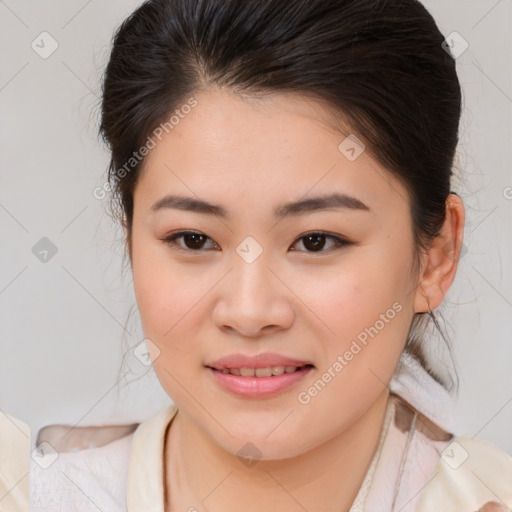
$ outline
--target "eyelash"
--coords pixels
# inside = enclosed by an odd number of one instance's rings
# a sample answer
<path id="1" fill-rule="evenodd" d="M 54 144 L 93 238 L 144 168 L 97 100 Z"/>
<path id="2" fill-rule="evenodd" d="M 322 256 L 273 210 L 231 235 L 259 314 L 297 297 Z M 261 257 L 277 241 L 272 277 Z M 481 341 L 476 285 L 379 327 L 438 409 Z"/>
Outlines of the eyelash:
<path id="1" fill-rule="evenodd" d="M 192 249 L 180 247 L 176 242 L 177 239 L 182 238 L 187 235 L 198 235 L 206 237 L 207 240 L 212 240 L 201 232 L 189 231 L 179 231 L 161 239 L 160 240 L 168 245 L 172 249 L 177 251 L 190 253 L 191 252 L 198 252 L 196 253 L 204 252 L 202 248 L 198 249 Z M 351 242 L 338 236 L 332 235 L 322 231 L 313 231 L 303 235 L 296 240 L 293 245 L 299 241 L 311 235 L 318 235 L 335 241 L 337 245 L 327 249 L 318 251 L 301 251 L 313 254 L 320 253 L 340 249 L 347 246 L 353 245 L 353 242 Z"/>

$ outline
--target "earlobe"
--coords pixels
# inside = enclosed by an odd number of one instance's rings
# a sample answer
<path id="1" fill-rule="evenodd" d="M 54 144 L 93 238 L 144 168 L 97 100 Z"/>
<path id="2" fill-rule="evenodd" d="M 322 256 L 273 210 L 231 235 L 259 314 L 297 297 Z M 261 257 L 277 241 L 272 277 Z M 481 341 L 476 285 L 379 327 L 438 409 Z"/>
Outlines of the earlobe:
<path id="1" fill-rule="evenodd" d="M 438 307 L 442 302 L 455 277 L 461 253 L 463 240 L 465 215 L 463 202 L 456 194 L 450 194 L 446 201 L 446 218 L 440 233 L 433 241 L 425 257 L 424 268 L 420 276 L 414 306 L 416 312 L 425 312 L 432 308 Z"/>

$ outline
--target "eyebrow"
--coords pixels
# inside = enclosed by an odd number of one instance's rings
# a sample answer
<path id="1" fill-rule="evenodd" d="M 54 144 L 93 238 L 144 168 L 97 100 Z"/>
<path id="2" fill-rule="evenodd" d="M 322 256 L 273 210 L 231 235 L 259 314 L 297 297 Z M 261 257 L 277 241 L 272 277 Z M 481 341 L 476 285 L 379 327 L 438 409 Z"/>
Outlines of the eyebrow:
<path id="1" fill-rule="evenodd" d="M 345 209 L 360 211 L 370 211 L 370 208 L 360 200 L 354 197 L 344 194 L 335 193 L 328 195 L 318 196 L 279 205 L 274 209 L 274 218 L 282 218 L 286 216 L 299 216 L 308 213 L 322 210 Z M 194 212 L 226 219 L 231 218 L 227 210 L 220 205 L 210 203 L 206 201 L 195 198 L 175 195 L 167 195 L 151 205 L 150 211 L 155 212 L 164 209 L 170 208 Z"/>

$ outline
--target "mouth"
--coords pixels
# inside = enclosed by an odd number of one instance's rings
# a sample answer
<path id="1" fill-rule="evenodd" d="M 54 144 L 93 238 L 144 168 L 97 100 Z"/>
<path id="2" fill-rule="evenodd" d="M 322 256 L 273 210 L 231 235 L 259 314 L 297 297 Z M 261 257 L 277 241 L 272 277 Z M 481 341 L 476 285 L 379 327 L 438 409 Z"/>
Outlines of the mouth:
<path id="1" fill-rule="evenodd" d="M 264 398 L 273 396 L 295 385 L 316 368 L 310 361 L 302 361 L 290 358 L 273 353 L 266 353 L 253 356 L 248 356 L 241 354 L 233 354 L 206 365 L 206 369 L 213 378 L 213 382 L 223 390 L 239 397 L 248 398 Z"/>

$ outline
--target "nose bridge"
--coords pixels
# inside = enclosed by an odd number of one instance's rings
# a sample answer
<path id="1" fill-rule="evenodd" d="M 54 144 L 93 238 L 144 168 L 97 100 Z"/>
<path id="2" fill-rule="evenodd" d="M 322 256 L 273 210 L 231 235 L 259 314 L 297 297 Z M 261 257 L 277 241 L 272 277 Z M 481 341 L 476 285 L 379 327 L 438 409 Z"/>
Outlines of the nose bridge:
<path id="1" fill-rule="evenodd" d="M 270 300 L 271 293 L 275 292 L 275 283 L 270 282 L 275 278 L 269 268 L 269 251 L 264 251 L 262 246 L 256 247 L 253 241 L 245 241 L 237 247 L 233 260 L 234 267 L 233 272 L 233 277 L 230 289 L 230 293 L 236 300 L 241 305 L 253 308 L 257 305 L 260 307 L 265 306 L 264 301 Z"/>
<path id="2" fill-rule="evenodd" d="M 268 326 L 286 326 L 292 321 L 293 313 L 286 294 L 286 288 L 279 281 L 271 270 L 270 251 L 266 251 L 258 244 L 259 248 L 255 245 L 254 240 L 246 240 L 238 246 L 232 260 L 233 264 L 227 284 L 223 289 L 222 294 L 221 306 L 217 311 L 216 320 L 219 326 L 229 326 L 247 335 L 255 335 L 262 329 Z"/>

